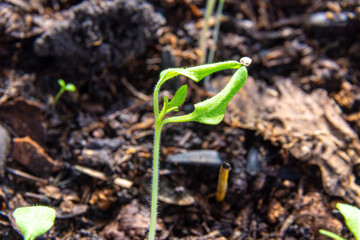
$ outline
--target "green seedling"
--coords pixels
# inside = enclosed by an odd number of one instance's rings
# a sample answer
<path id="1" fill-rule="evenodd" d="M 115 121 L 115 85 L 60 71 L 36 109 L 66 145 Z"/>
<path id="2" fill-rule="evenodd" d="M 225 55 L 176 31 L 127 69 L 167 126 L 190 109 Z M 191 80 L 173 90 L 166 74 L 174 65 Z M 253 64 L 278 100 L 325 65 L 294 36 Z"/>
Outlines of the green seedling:
<path id="1" fill-rule="evenodd" d="M 229 61 L 210 64 L 187 68 L 174 68 L 165 70 L 160 73 L 160 77 L 155 88 L 153 98 L 155 125 L 153 160 L 152 196 L 151 203 L 151 212 L 149 234 L 148 240 L 155 240 L 156 223 L 158 194 L 158 182 L 160 139 L 162 127 L 167 123 L 176 123 L 193 121 L 201 123 L 214 125 L 220 123 L 224 117 L 226 108 L 229 102 L 245 83 L 247 76 L 247 71 L 246 67 L 252 62 L 250 58 L 244 57 L 239 62 L 235 61 Z M 181 75 L 185 76 L 196 82 L 198 82 L 208 75 L 226 69 L 237 69 L 227 85 L 216 95 L 204 101 L 198 103 L 194 105 L 194 111 L 189 114 L 164 118 L 166 114 L 175 111 L 184 103 L 187 93 L 187 85 L 180 87 L 175 94 L 171 101 L 165 96 L 161 112 L 159 109 L 159 103 L 158 99 L 160 87 L 168 80 L 176 76 Z"/>
<path id="2" fill-rule="evenodd" d="M 346 204 L 338 203 L 336 206 L 337 208 L 343 216 L 345 220 L 345 222 L 348 228 L 353 234 L 356 240 L 360 240 L 360 210 L 356 207 Z M 345 240 L 345 239 L 332 232 L 322 229 L 318 231 L 322 234 L 334 239 L 339 240 Z"/>
<path id="3" fill-rule="evenodd" d="M 23 236 L 25 240 L 33 240 L 37 237 L 47 232 L 54 225 L 54 221 L 56 216 L 56 211 L 52 208 L 44 206 L 31 206 L 29 207 L 25 207 L 17 208 L 13 213 L 14 220 L 17 228 Z"/>
<path id="4" fill-rule="evenodd" d="M 62 79 L 58 79 L 58 84 L 60 85 L 60 89 L 56 95 L 53 104 L 53 108 L 54 110 L 57 103 L 60 98 L 66 91 L 70 92 L 74 92 L 76 91 L 76 87 L 75 85 L 71 83 L 67 83 Z"/>

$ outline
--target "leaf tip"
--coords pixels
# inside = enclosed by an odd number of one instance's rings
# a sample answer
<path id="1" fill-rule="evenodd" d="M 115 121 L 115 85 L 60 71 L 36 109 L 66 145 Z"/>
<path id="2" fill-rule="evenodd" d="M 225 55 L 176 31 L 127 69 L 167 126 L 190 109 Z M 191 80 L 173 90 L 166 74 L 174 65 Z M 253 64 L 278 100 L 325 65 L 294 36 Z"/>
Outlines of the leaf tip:
<path id="1" fill-rule="evenodd" d="M 58 83 L 62 88 L 65 87 L 66 84 L 64 80 L 62 79 L 58 79 Z"/>

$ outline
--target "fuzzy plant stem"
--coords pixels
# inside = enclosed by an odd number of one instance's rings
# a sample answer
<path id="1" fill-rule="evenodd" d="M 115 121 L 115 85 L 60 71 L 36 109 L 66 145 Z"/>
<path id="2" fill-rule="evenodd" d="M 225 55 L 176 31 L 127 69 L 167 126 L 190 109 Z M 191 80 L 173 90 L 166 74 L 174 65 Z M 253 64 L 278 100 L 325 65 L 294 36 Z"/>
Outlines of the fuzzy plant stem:
<path id="1" fill-rule="evenodd" d="M 160 142 L 161 132 L 163 124 L 160 122 L 156 122 L 155 129 L 154 142 L 153 163 L 152 187 L 151 209 L 150 224 L 148 240 L 155 240 L 156 230 L 157 207 L 158 203 L 158 197 L 159 169 L 159 162 Z"/>

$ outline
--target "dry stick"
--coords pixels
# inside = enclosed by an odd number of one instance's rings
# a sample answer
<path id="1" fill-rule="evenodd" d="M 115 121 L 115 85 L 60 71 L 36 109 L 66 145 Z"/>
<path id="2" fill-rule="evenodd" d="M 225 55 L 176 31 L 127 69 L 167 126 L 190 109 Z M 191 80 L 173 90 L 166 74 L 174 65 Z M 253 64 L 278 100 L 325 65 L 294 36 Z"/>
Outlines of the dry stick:
<path id="1" fill-rule="evenodd" d="M 44 184 L 48 184 L 48 180 L 46 179 L 40 178 L 27 173 L 19 170 L 8 167 L 6 167 L 6 171 L 14 175 L 19 176 L 26 179 L 38 182 Z"/>
<path id="2" fill-rule="evenodd" d="M 224 6 L 225 0 L 220 0 L 219 4 L 216 10 L 216 17 L 214 30 L 213 35 L 213 43 L 211 46 L 207 63 L 211 63 L 214 61 L 215 51 L 217 43 L 219 37 L 220 23 L 220 19 Z M 208 76 L 206 76 L 204 80 L 204 84 L 205 86 L 209 86 L 209 83 L 210 75 Z"/>
<path id="3" fill-rule="evenodd" d="M 139 91 L 132 85 L 123 77 L 121 78 L 121 82 L 131 93 L 132 94 L 136 97 L 142 100 L 147 101 L 151 101 L 152 98 L 151 97 L 144 94 Z"/>
<path id="4" fill-rule="evenodd" d="M 220 19 L 222 12 L 225 0 L 220 0 L 217 8 L 216 15 L 216 21 L 213 33 L 213 43 L 210 49 L 210 50 L 207 62 L 209 63 L 213 62 L 215 53 L 215 51 L 218 39 L 220 26 Z M 207 75 L 204 80 L 204 84 L 205 86 L 209 86 L 209 83 L 210 75 Z"/>
<path id="5" fill-rule="evenodd" d="M 220 20 L 222 13 L 223 8 L 225 1 L 226 0 L 220 0 L 218 6 L 216 14 L 216 21 L 213 33 L 213 43 L 210 50 L 208 59 L 208 63 L 209 63 L 213 62 L 214 58 L 215 51 L 218 39 L 220 26 Z"/>
<path id="6" fill-rule="evenodd" d="M 201 55 L 200 60 L 200 64 L 204 64 L 206 59 L 206 39 L 207 41 L 206 35 L 208 30 L 208 26 L 209 18 L 212 13 L 214 8 L 215 0 L 208 0 L 207 2 L 206 11 L 203 28 L 202 29 L 200 41 L 200 46 L 199 44 Z"/>

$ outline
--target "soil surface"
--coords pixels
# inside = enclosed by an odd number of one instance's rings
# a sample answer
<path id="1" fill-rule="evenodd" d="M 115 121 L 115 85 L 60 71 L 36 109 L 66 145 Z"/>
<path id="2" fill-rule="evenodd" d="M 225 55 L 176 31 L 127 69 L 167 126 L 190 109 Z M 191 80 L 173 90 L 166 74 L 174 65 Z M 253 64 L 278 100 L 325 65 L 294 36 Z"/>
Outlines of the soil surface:
<path id="1" fill-rule="evenodd" d="M 146 239 L 150 212 L 149 204 L 154 124 L 152 93 L 160 72 L 166 68 L 200 65 L 201 52 L 199 44 L 206 2 L 202 0 L 83 0 L 43 0 L 39 1 L 3 0 L 0 6 L 0 239 L 22 239 L 12 224 L 12 213 L 18 206 L 45 205 L 54 207 L 58 213 L 54 227 L 39 239 Z M 342 201 L 360 207 L 360 140 L 360 3 L 352 0 L 334 1 L 321 0 L 265 1 L 227 0 L 224 6 L 214 61 L 237 60 L 244 56 L 252 58 L 247 82 L 229 105 L 223 123 L 213 126 L 191 123 L 165 125 L 162 136 L 157 239 L 328 239 L 318 233 L 320 228 L 332 231 L 348 239 L 352 237 L 335 205 Z M 188 95 L 185 103 L 176 115 L 191 112 L 195 103 L 214 95 L 227 83 L 233 71 L 225 71 L 212 75 L 210 83 L 195 83 L 185 78 L 169 81 L 160 92 L 161 99 L 172 96 L 181 85 L 188 83 Z M 231 166 L 226 198 L 221 202 L 215 201 L 220 166 L 225 162 Z M 54 99 L 59 89 L 58 78 L 77 86 L 77 92 L 66 92 L 54 106 Z M 211 39 L 215 20 L 213 16 L 209 22 L 207 47 L 215 43 Z"/>

